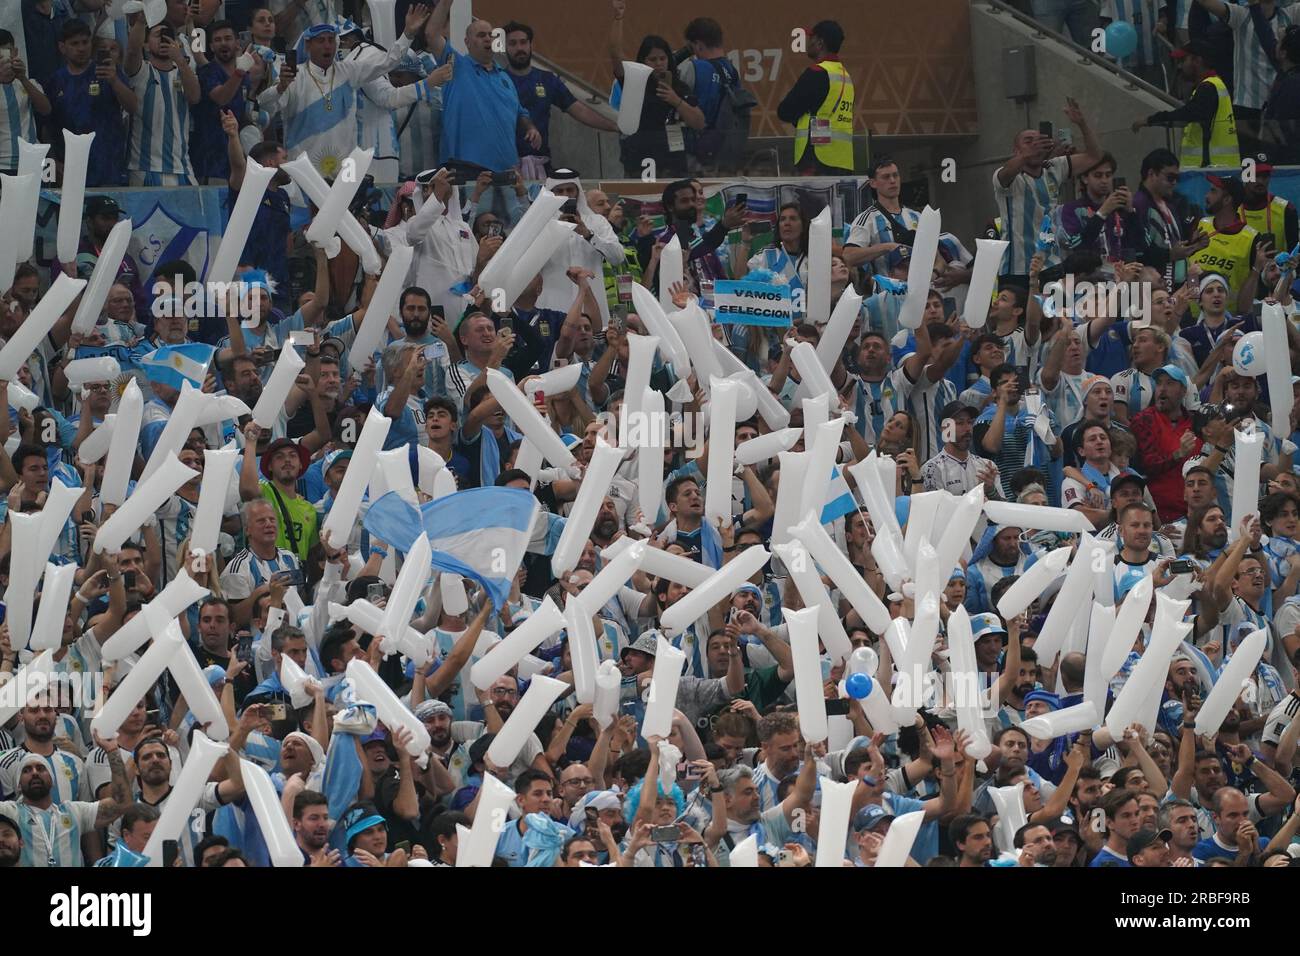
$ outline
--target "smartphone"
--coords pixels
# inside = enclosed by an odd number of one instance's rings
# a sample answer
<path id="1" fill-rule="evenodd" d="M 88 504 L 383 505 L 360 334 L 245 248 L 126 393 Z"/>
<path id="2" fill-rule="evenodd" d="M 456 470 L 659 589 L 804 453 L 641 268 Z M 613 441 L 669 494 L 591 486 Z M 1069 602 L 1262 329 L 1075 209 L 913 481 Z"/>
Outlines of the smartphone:
<path id="1" fill-rule="evenodd" d="M 109 64 L 112 59 L 112 54 L 110 50 L 106 48 L 102 48 L 97 51 L 96 58 L 98 64 Z"/>
<path id="2" fill-rule="evenodd" d="M 293 587 L 302 586 L 305 582 L 305 577 L 302 569 L 292 569 L 285 571 L 279 572 L 273 576 L 278 580 L 287 581 L 288 585 Z"/>
<path id="3" fill-rule="evenodd" d="M 734 206 L 747 205 L 747 193 L 738 193 L 732 205 Z"/>
<path id="4" fill-rule="evenodd" d="M 145 726 L 161 726 L 161 715 L 159 709 L 154 708 L 146 710 Z"/>
<path id="5" fill-rule="evenodd" d="M 165 868 L 173 867 L 179 856 L 179 844 L 177 840 L 164 840 L 162 843 L 162 866 Z"/>
<path id="6" fill-rule="evenodd" d="M 577 199 L 571 198 L 565 201 L 561 208 L 561 215 L 577 215 L 578 209 Z"/>
<path id="7" fill-rule="evenodd" d="M 680 833 L 676 825 L 669 825 L 667 826 L 657 826 L 652 828 L 651 833 L 651 838 L 654 843 L 674 843 L 680 841 Z"/>
<path id="8" fill-rule="evenodd" d="M 236 655 L 237 659 L 246 663 L 252 663 L 253 659 L 253 641 L 251 633 L 244 632 L 238 636 L 236 647 Z"/>
<path id="9" fill-rule="evenodd" d="M 514 170 L 508 170 L 501 172 L 493 172 L 491 178 L 492 185 L 515 185 L 517 176 Z"/>
<path id="10" fill-rule="evenodd" d="M 850 705 L 850 700 L 846 698 L 827 700 L 825 703 L 825 711 L 828 716 L 848 716 Z"/>
<path id="11" fill-rule="evenodd" d="M 500 318 L 500 329 L 509 330 L 513 332 L 513 317 L 510 315 L 505 315 Z"/>
<path id="12" fill-rule="evenodd" d="M 1039 122 L 1039 133 L 1048 137 L 1053 137 L 1054 134 L 1053 125 L 1050 121 Z"/>
<path id="13" fill-rule="evenodd" d="M 411 848 L 411 841 L 401 841 L 395 845 L 395 851 L 404 851 L 409 855 Z"/>
<path id="14" fill-rule="evenodd" d="M 285 704 L 281 702 L 271 702 L 266 705 L 268 718 L 272 721 L 282 721 L 287 719 L 287 708 Z"/>
<path id="15" fill-rule="evenodd" d="M 446 345 L 440 342 L 435 342 L 425 347 L 424 351 L 426 362 L 432 363 L 446 357 L 447 353 Z"/>
<path id="16" fill-rule="evenodd" d="M 504 234 L 504 229 L 501 223 L 497 222 L 493 222 L 488 224 L 485 230 L 485 238 L 494 237 L 502 237 Z"/>
<path id="17" fill-rule="evenodd" d="M 1116 190 L 1126 188 L 1126 178 L 1124 177 L 1117 176 L 1113 178 L 1113 188 Z"/>
<path id="18" fill-rule="evenodd" d="M 598 832 L 599 816 L 599 810 L 589 807 L 584 810 L 585 820 L 585 832 L 590 835 Z"/>
<path id="19" fill-rule="evenodd" d="M 297 330 L 290 332 L 288 342 L 295 347 L 310 347 L 315 345 L 317 334 L 315 330 L 306 329 L 304 330 Z"/>
<path id="20" fill-rule="evenodd" d="M 95 517 L 93 511 L 88 510 L 81 513 L 81 522 L 84 523 L 93 522 Z"/>
<path id="21" fill-rule="evenodd" d="M 373 604 L 378 600 L 384 599 L 387 595 L 387 589 L 385 584 L 380 582 L 371 584 L 367 587 L 366 600 Z"/>
<path id="22" fill-rule="evenodd" d="M 1191 560 L 1184 559 L 1172 561 L 1168 566 L 1168 573 L 1172 575 L 1191 573 L 1195 572 L 1195 566 Z"/>
<path id="23" fill-rule="evenodd" d="M 291 70 L 296 70 L 297 62 L 297 53 L 296 49 L 286 49 L 284 54 L 285 58 L 285 66 Z"/>
<path id="24" fill-rule="evenodd" d="M 3 623 L 5 619 L 7 606 L 4 601 L 0 601 L 0 623 Z"/>
<path id="25" fill-rule="evenodd" d="M 750 233 L 756 237 L 763 235 L 771 234 L 774 230 L 773 222 L 760 220 L 749 223 Z"/>
<path id="26" fill-rule="evenodd" d="M 124 588 L 127 590 L 133 590 L 136 588 L 137 580 L 137 573 L 128 571 L 122 573 Z"/>

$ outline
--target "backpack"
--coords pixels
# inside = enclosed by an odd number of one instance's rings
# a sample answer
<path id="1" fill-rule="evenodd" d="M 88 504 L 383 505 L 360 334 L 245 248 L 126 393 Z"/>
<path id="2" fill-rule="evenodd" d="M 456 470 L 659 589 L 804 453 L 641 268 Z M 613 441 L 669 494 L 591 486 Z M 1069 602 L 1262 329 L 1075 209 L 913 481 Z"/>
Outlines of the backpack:
<path id="1" fill-rule="evenodd" d="M 719 79 L 721 92 L 715 120 L 710 127 L 698 132 L 696 139 L 696 157 L 702 164 L 734 170 L 743 166 L 746 160 L 751 114 L 758 104 L 756 97 L 741 86 L 738 75 L 733 78 L 730 60 L 710 60 L 709 62 Z"/>

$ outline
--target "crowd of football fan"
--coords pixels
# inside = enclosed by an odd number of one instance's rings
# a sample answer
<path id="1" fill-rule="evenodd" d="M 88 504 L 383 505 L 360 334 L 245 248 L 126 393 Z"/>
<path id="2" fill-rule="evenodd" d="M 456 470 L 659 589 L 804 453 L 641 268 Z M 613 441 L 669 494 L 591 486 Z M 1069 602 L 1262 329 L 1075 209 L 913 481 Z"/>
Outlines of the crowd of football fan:
<path id="1" fill-rule="evenodd" d="M 6 703 L 0 766 L 0 866 L 138 866 L 202 725 L 165 672 L 110 738 L 89 730 L 99 701 L 75 699 L 80 677 L 102 678 L 107 695 L 139 664 L 144 648 L 106 660 L 101 649 L 181 574 L 212 592 L 178 615 L 181 631 L 221 706 L 230 741 L 165 862 L 189 866 L 268 866 L 271 855 L 251 804 L 240 757 L 270 773 L 305 866 L 453 865 L 489 774 L 517 793 L 495 845 L 498 865 L 728 866 L 736 844 L 754 835 L 761 865 L 808 866 L 817 855 L 823 779 L 856 782 L 844 864 L 872 867 L 896 816 L 923 812 L 908 866 L 1280 866 L 1299 858 L 1300 480 L 1293 461 L 1300 421 L 1271 422 L 1264 379 L 1233 368 L 1240 336 L 1260 330 L 1263 305 L 1282 305 L 1294 364 L 1300 356 L 1294 300 L 1296 207 L 1270 193 L 1267 161 L 1253 182 L 1214 176 L 1201 216 L 1177 190 L 1180 157 L 1156 149 L 1128 188 L 1077 103 L 1065 104 L 1076 141 L 1025 130 L 993 178 L 994 233 L 1009 243 L 985 326 L 964 322 L 974 258 L 958 236 L 942 234 L 920 327 L 901 324 L 920 214 L 903 203 L 900 166 L 878 158 L 868 170 L 874 201 L 832 243 L 831 303 L 856 288 L 865 297 L 843 350 L 827 364 L 836 395 L 807 395 L 790 353 L 824 334 L 799 295 L 790 327 L 709 322 L 719 346 L 765 385 L 796 428 L 814 407 L 846 421 L 836 472 L 859 494 L 849 468 L 873 452 L 894 459 L 894 505 L 905 528 L 913 493 L 936 492 L 1079 510 L 1114 553 L 1113 605 L 1148 577 L 1158 593 L 1190 600 L 1191 633 L 1170 661 L 1156 724 L 1035 739 L 1020 723 L 1082 701 L 1087 657 L 1077 646 L 1042 660 L 1033 650 L 1054 590 L 1009 620 L 995 610 L 1005 591 L 1044 555 L 1078 536 L 981 520 L 942 595 L 934 670 L 950 670 L 945 625 L 958 606 L 969 611 L 993 752 L 977 761 L 945 688 L 892 734 L 873 727 L 843 684 L 846 660 L 822 654 L 824 694 L 837 713 L 830 741 L 804 741 L 785 613 L 807 601 L 777 556 L 670 640 L 687 657 L 668 736 L 640 734 L 666 612 L 691 589 L 639 569 L 591 619 L 597 656 L 621 672 L 618 713 L 604 722 L 574 695 L 573 634 L 558 629 L 487 688 L 469 680 L 470 668 L 549 599 L 566 609 L 629 537 L 714 569 L 773 537 L 784 457 L 735 467 L 729 523 L 704 520 L 708 452 L 685 440 L 710 407 L 694 371 L 655 355 L 650 382 L 674 413 L 659 514 L 642 514 L 634 456 L 620 463 L 574 570 L 554 575 L 550 557 L 600 438 L 615 444 L 633 337 L 648 330 L 629 303 L 634 282 L 658 294 L 661 259 L 674 236 L 683 244 L 683 282 L 664 292 L 674 308 L 709 307 L 715 281 L 744 277 L 808 291 L 810 208 L 797 200 L 758 216 L 742 201 L 710 209 L 707 179 L 667 183 L 658 209 L 633 208 L 548 162 L 546 122 L 552 105 L 599 129 L 618 129 L 531 62 L 532 29 L 506 26 L 508 71 L 492 63 L 491 24 L 470 22 L 464 55 L 446 45 L 448 1 L 404 13 L 405 37 L 385 51 L 322 0 L 235 4 L 169 2 L 114 21 L 92 1 L 23 0 L 27 59 L 0 63 L 12 136 L 0 141 L 0 168 L 40 129 L 95 131 L 83 238 L 75 263 L 20 264 L 0 304 L 0 336 L 13 339 L 59 272 L 88 279 L 122 210 L 94 188 L 227 182 L 232 207 L 252 160 L 273 167 L 304 151 L 327 178 L 358 142 L 392 163 L 375 181 L 401 183 L 388 209 L 368 183 L 350 210 L 384 257 L 410 245 L 413 263 L 380 349 L 358 366 L 349 354 L 378 283 L 346 246 L 332 259 L 289 223 L 291 206 L 309 207 L 282 171 L 268 187 L 237 273 L 256 294 L 252 318 L 161 308 L 198 276 L 183 259 L 155 266 L 152 286 L 128 254 L 91 333 L 73 332 L 74 301 L 10 381 L 37 397 L 0 417 L 0 579 L 13 581 L 14 513 L 39 515 L 57 482 L 81 491 L 49 560 L 78 567 L 48 690 Z M 430 660 L 397 654 L 339 610 L 364 600 L 382 610 L 402 561 L 358 520 L 341 548 L 322 531 L 372 409 L 392 420 L 383 449 L 407 448 L 420 503 L 428 502 L 417 446 L 432 448 L 459 488 L 529 489 L 543 509 L 507 600 L 498 607 L 472 578 L 439 575 L 421 592 L 410 625 L 430 640 Z M 187 387 L 255 406 L 283 349 L 297 349 L 306 363 L 270 429 L 239 416 L 192 427 L 175 456 L 195 473 L 116 551 L 92 544 L 117 507 L 102 500 L 104 425 L 133 381 L 146 399 L 132 473 L 139 482 Z M 648 36 L 636 58 L 664 76 L 623 152 L 630 172 L 649 154 L 672 176 L 705 171 L 720 107 L 734 100 L 717 22 L 689 24 L 685 55 Z M 574 230 L 513 302 L 497 303 L 476 281 L 545 184 Z M 877 524 L 858 496 L 826 528 L 892 617 L 917 615 L 913 587 L 889 588 L 872 548 Z M 523 468 L 522 437 L 487 383 L 494 368 L 515 381 L 577 458 L 577 468 Z M 1241 640 L 1263 628 L 1266 653 L 1217 733 L 1197 735 L 1194 718 Z M 206 451 L 239 449 L 214 553 L 190 554 Z M 507 767 L 491 763 L 487 750 L 540 673 L 570 684 Z M 876 681 L 891 686 L 892 649 L 829 580 L 823 599 Z M 429 733 L 429 749 L 413 758 L 409 726 L 386 727 L 345 672 L 355 660 L 373 669 Z M 1237 431 L 1264 434 L 1258 518 L 1229 529 Z M 823 88 L 802 78 L 781 118 L 812 120 L 805 172 L 836 172 L 832 121 L 817 135 Z M 1058 279 L 1131 286 L 1151 293 L 1136 311 L 1092 291 L 1062 302 Z M 827 81 L 845 32 L 823 20 L 810 53 Z M 111 356 L 121 377 L 69 383 L 68 363 Z M 1117 698 L 1152 637 L 1147 622 L 1099 704 Z M 12 610 L 0 631 L 5 676 L 37 657 L 11 635 Z M 571 390 L 543 396 L 529 380 L 570 364 L 581 368 Z M 736 446 L 777 429 L 765 412 L 736 422 Z M 1020 784 L 1025 824 L 1000 827 L 1005 790 Z M 618 62 L 623 2 L 615 0 L 612 59 Z M 311 678 L 304 688 L 283 680 L 288 661 Z M 205 26 L 207 62 L 189 40 Z"/>

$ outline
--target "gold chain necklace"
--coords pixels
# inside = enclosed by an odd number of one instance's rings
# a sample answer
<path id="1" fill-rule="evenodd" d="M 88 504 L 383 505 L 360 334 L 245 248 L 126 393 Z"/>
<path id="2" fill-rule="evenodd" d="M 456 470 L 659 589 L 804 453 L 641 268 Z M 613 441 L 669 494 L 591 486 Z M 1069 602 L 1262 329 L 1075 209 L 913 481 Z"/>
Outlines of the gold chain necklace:
<path id="1" fill-rule="evenodd" d="M 307 70 L 308 76 L 321 94 L 327 111 L 332 111 L 332 102 L 335 80 L 335 75 L 332 70 L 332 64 L 329 71 L 330 83 L 330 87 L 328 93 L 324 88 L 311 71 L 312 64 L 308 63 Z"/>

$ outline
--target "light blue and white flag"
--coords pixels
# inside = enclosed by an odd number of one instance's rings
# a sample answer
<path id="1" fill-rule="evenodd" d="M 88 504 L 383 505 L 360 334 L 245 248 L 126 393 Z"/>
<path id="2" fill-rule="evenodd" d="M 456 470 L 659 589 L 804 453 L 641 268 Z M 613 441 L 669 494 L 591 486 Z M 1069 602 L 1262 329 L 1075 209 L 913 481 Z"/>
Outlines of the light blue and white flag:
<path id="1" fill-rule="evenodd" d="M 187 380 L 194 388 L 202 388 L 212 359 L 216 351 L 214 346 L 198 343 L 188 343 L 181 345 L 165 345 L 141 357 L 140 362 L 149 380 L 180 390 Z"/>
<path id="2" fill-rule="evenodd" d="M 851 492 L 839 468 L 833 468 L 827 498 L 821 514 L 821 521 L 823 525 L 832 523 L 837 519 L 855 511 L 857 507 Z"/>
<path id="3" fill-rule="evenodd" d="M 432 568 L 457 574 L 481 583 L 497 609 L 505 604 L 515 574 L 529 544 L 540 503 L 530 492 L 520 489 L 493 487 L 468 489 L 425 503 L 418 511 L 391 491 L 372 504 L 362 523 L 369 533 L 406 553 L 422 530 L 428 537 L 432 550 Z"/>

